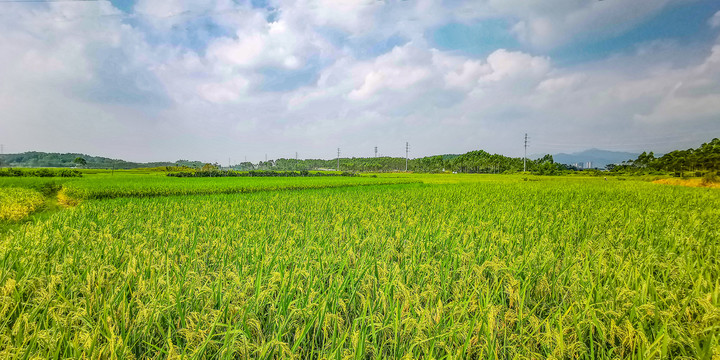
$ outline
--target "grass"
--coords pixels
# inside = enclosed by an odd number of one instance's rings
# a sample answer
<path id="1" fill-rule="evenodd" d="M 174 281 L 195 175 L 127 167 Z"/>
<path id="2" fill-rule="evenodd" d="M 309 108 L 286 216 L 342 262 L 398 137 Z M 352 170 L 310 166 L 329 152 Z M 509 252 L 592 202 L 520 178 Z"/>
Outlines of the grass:
<path id="1" fill-rule="evenodd" d="M 310 358 L 476 358 L 480 359 L 545 358 L 709 358 L 720 356 L 720 267 L 718 263 L 720 194 L 713 189 L 666 187 L 631 181 L 549 178 L 533 182 L 511 177 L 439 177 L 426 175 L 408 177 L 425 183 L 212 195 L 124 198 L 84 201 L 77 208 L 54 213 L 42 221 L 29 223 L 0 239 L 0 357 L 7 358 Z"/>

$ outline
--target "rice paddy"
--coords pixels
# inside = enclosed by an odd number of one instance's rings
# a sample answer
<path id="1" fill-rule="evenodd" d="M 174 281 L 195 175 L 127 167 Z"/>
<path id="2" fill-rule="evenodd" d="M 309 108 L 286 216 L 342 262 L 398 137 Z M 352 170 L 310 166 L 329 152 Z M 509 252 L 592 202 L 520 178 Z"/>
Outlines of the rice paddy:
<path id="1" fill-rule="evenodd" d="M 169 358 L 480 359 L 581 359 L 714 358 L 720 357 L 720 282 L 719 245 L 720 193 L 715 189 L 675 187 L 643 182 L 572 178 L 545 178 L 538 182 L 503 176 L 402 175 L 394 177 L 296 179 L 169 179 L 164 178 L 131 180 L 81 179 L 66 182 L 65 194 L 81 201 L 78 206 L 23 224 L 0 237 L 0 358 Z"/>
<path id="2" fill-rule="evenodd" d="M 286 190 L 297 190 L 317 188 L 369 185 L 378 185 L 413 182 L 413 180 L 393 178 L 361 177 L 304 177 L 290 178 L 286 177 L 276 178 L 271 177 L 259 178 L 250 177 L 236 178 L 170 178 L 162 176 L 125 176 L 116 178 L 97 177 L 83 179 L 67 183 L 63 190 L 64 195 L 75 200 L 102 199 L 124 197 L 143 197 L 181 195 L 242 193 L 261 191 Z"/>
<path id="3" fill-rule="evenodd" d="M 0 220 L 16 221 L 25 218 L 43 204 L 45 200 L 42 194 L 36 191 L 30 189 L 13 187 L 8 187 L 6 188 L 0 188 Z"/>

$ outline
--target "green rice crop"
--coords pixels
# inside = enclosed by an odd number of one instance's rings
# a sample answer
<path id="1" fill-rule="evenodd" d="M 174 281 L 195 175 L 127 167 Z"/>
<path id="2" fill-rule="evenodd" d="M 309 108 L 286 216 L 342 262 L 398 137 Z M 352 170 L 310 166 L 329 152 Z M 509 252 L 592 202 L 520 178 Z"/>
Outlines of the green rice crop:
<path id="1" fill-rule="evenodd" d="M 214 194 L 243 193 L 249 192 L 279 190 L 290 190 L 352 186 L 408 183 L 418 180 L 368 177 L 320 177 L 276 178 L 178 178 L 151 176 L 125 176 L 114 178 L 100 177 L 83 179 L 66 183 L 62 195 L 79 200 L 116 198 L 121 197 L 141 197 L 183 195 Z"/>
<path id="2" fill-rule="evenodd" d="M 41 206 L 45 200 L 44 196 L 40 193 L 34 190 L 22 188 L 9 187 L 0 188 L 0 220 L 9 221 L 16 221 L 24 218 Z"/>
<path id="3" fill-rule="evenodd" d="M 0 358 L 279 358 L 376 359 L 395 358 L 518 359 L 711 358 L 720 356 L 720 267 L 718 263 L 720 193 L 710 189 L 667 187 L 647 183 L 588 180 L 518 181 L 487 181 L 445 185 L 412 184 L 244 194 L 116 199 L 86 202 L 10 233 L 0 241 Z"/>

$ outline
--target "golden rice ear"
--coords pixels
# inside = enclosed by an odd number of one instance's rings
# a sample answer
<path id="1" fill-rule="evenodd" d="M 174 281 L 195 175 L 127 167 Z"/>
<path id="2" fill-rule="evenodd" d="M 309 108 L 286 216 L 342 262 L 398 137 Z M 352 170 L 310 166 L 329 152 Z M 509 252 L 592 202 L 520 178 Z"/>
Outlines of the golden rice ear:
<path id="1" fill-rule="evenodd" d="M 32 357 L 53 359 L 58 352 L 69 358 L 326 358 L 454 359 L 621 358 L 710 358 L 717 347 L 715 333 L 720 285 L 711 257 L 717 247 L 715 223 L 718 195 L 711 190 L 661 186 L 634 181 L 610 182 L 569 178 L 535 182 L 465 177 L 459 183 L 352 187 L 318 190 L 267 190 L 273 179 L 241 179 L 258 186 L 255 193 L 172 197 L 148 194 L 236 189 L 217 179 L 183 179 L 159 177 L 115 188 L 88 177 L 69 183 L 64 195 L 83 200 L 82 206 L 0 230 L 0 358 Z M 178 186 L 184 180 L 199 181 L 196 188 Z M 117 193 L 117 199 L 96 198 Z"/>
<path id="2" fill-rule="evenodd" d="M 73 198 L 67 194 L 65 187 L 58 192 L 57 196 L 57 200 L 59 204 L 67 207 L 71 207 L 76 206 L 81 202 L 77 199 Z"/>
<path id="3" fill-rule="evenodd" d="M 5 221 L 16 222 L 25 219 L 31 214 L 42 208 L 46 200 L 44 196 L 40 192 L 30 189 L 14 187 L 7 187 L 5 188 L 0 188 L 0 222 Z"/>

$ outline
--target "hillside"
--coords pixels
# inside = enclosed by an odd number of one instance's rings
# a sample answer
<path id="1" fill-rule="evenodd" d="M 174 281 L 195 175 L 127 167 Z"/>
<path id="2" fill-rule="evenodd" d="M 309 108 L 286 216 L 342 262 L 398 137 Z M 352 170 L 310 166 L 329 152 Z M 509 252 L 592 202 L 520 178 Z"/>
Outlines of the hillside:
<path id="1" fill-rule="evenodd" d="M 635 153 L 593 149 L 595 148 L 569 154 L 565 153 L 561 153 L 553 155 L 553 158 L 556 163 L 559 163 L 571 165 L 576 163 L 579 164 L 585 164 L 591 161 L 591 168 L 605 168 L 606 165 L 611 164 L 619 164 L 625 161 L 637 158 L 639 154 Z"/>
<path id="2" fill-rule="evenodd" d="M 202 166 L 202 162 L 197 161 L 179 160 L 175 162 L 160 162 L 142 163 L 130 162 L 122 160 L 76 153 L 56 153 L 34 152 L 26 152 L 18 154 L 5 154 L 0 156 L 0 164 L 4 167 L 75 167 L 74 160 L 78 157 L 85 159 L 86 165 L 82 168 L 98 169 L 102 168 L 107 169 L 113 168 L 118 169 L 129 169 L 147 167 L 174 166 L 183 166 L 197 167 Z"/>

